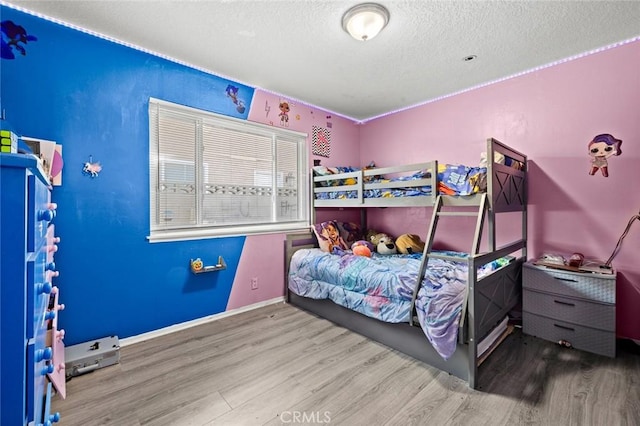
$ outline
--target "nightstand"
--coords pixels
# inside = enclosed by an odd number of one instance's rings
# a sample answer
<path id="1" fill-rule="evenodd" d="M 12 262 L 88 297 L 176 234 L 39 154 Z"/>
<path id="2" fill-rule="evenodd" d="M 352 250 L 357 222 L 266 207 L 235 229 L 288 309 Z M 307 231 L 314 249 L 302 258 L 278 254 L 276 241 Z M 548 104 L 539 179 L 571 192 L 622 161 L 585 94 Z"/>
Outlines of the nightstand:
<path id="1" fill-rule="evenodd" d="M 616 343 L 615 324 L 616 275 L 565 271 L 538 265 L 528 262 L 523 265 L 523 332 L 547 340 L 555 342 L 563 341 L 578 349 L 615 358 Z"/>

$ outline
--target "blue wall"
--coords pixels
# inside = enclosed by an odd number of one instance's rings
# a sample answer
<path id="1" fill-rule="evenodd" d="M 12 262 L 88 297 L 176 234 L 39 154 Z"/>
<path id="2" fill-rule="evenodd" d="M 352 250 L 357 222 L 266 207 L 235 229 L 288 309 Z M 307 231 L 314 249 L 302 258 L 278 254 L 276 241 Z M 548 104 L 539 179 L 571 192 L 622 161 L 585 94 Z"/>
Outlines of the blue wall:
<path id="1" fill-rule="evenodd" d="M 15 131 L 20 135 L 58 141 L 63 147 L 64 166 L 61 187 L 54 187 L 53 198 L 59 208 L 55 223 L 61 242 L 55 259 L 61 276 L 53 281 L 61 290 L 61 301 L 67 305 L 60 317 L 60 325 L 67 330 L 65 341 L 67 345 L 115 334 L 122 338 L 224 311 L 226 306 L 245 238 L 237 237 L 170 243 L 147 243 L 149 233 L 148 98 L 153 97 L 206 110 L 246 119 L 253 94 L 252 88 L 208 74 L 5 7 L 0 7 L 0 20 L 12 20 L 38 39 L 24 44 L 26 55 L 0 60 L 1 72 L 0 103 Z M 229 267 L 224 271 L 195 275 L 189 272 L 189 259 L 201 256 L 206 263 L 214 263 L 221 254 Z M 238 96 L 248 106 L 241 115 L 224 91 L 229 83 L 239 88 Z M 102 172 L 94 179 L 82 173 L 82 166 L 90 159 L 102 163 Z"/>

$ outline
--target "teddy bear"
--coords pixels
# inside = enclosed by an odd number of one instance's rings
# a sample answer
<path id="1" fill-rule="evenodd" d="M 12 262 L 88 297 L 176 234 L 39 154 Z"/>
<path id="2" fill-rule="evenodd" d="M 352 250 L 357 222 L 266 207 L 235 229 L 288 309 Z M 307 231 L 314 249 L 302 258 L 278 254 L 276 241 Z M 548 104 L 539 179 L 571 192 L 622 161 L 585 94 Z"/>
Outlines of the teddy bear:
<path id="1" fill-rule="evenodd" d="M 402 254 L 412 254 L 421 253 L 424 251 L 425 243 L 421 240 L 419 236 L 414 234 L 403 234 L 398 237 L 395 242 L 398 252 Z"/>

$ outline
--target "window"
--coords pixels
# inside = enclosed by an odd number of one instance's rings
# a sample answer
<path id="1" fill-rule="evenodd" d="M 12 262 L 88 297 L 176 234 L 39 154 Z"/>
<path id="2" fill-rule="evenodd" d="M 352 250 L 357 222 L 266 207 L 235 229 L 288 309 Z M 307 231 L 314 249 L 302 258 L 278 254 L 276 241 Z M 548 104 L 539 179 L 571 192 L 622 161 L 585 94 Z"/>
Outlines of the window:
<path id="1" fill-rule="evenodd" d="M 151 98 L 149 102 L 150 146 L 150 241 L 160 241 L 287 231 L 309 227 L 310 222 L 308 168 L 308 163 L 305 134 L 237 119 L 166 102 Z"/>

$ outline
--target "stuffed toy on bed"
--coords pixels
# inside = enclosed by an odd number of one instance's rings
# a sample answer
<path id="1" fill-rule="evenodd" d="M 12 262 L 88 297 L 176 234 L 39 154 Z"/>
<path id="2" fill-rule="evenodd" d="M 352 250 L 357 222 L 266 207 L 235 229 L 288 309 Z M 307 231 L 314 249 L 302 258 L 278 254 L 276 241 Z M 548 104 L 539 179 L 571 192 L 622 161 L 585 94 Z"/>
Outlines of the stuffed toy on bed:
<path id="1" fill-rule="evenodd" d="M 376 247 L 376 251 L 380 254 L 393 254 L 397 253 L 396 246 L 393 240 L 388 234 L 382 233 L 378 233 L 369 237 L 372 244 Z"/>
<path id="2" fill-rule="evenodd" d="M 395 242 L 398 252 L 404 254 L 412 254 L 421 253 L 424 251 L 425 243 L 421 240 L 419 236 L 414 234 L 403 234 L 397 238 Z"/>
<path id="3" fill-rule="evenodd" d="M 375 251 L 373 244 L 368 241 L 362 240 L 358 240 L 352 244 L 351 248 L 354 255 L 364 256 L 367 257 L 371 257 L 371 253 Z"/>
<path id="4" fill-rule="evenodd" d="M 374 237 L 378 234 L 382 234 L 378 231 L 373 229 L 367 229 L 365 235 L 364 233 L 364 238 L 365 240 L 371 242 L 373 245 Z"/>

